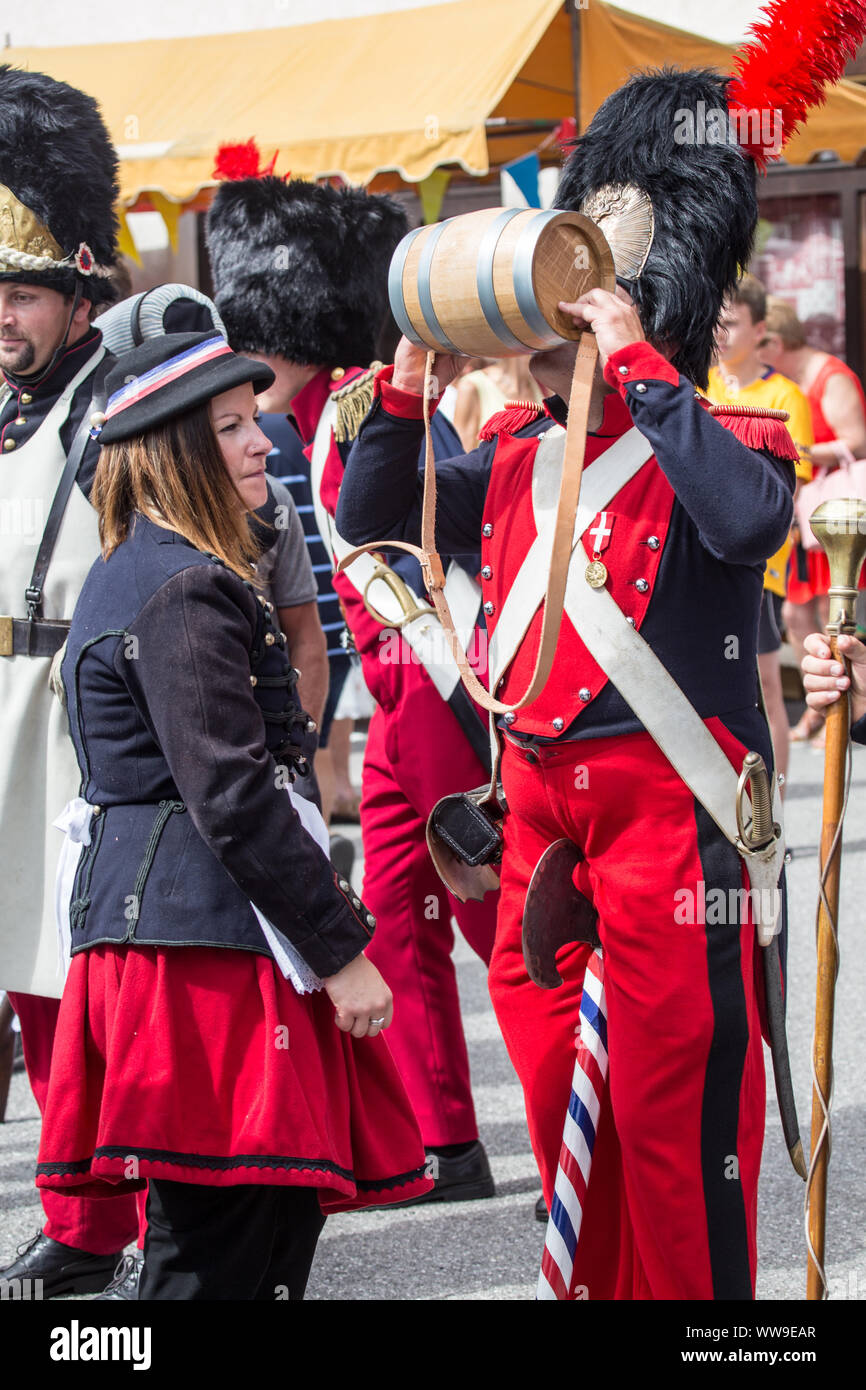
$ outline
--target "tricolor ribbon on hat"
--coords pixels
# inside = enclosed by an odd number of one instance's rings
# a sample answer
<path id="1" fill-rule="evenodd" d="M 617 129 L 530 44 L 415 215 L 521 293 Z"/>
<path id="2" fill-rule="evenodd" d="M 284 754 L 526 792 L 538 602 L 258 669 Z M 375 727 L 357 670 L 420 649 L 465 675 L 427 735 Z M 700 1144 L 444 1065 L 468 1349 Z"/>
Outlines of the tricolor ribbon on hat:
<path id="1" fill-rule="evenodd" d="M 580 1009 L 579 1037 L 571 1090 L 536 1296 L 538 1300 L 568 1300 L 577 1296 L 573 1286 L 574 1265 L 600 1112 L 608 1072 L 607 1024 L 601 949 L 597 949 L 590 954 L 585 973 Z"/>
<path id="2" fill-rule="evenodd" d="M 122 388 L 109 398 L 105 415 L 107 421 L 181 377 L 196 370 L 208 362 L 224 355 L 231 355 L 232 349 L 223 337 L 216 335 L 210 339 L 167 360 L 139 376 L 133 378 Z"/>

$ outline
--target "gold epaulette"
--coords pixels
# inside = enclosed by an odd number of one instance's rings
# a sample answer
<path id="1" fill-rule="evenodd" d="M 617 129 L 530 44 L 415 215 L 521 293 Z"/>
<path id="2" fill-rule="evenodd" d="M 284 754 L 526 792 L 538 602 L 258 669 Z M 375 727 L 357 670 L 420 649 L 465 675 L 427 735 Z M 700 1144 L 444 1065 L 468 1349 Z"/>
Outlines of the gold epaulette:
<path id="1" fill-rule="evenodd" d="M 333 394 L 332 399 L 336 402 L 337 412 L 334 428 L 334 437 L 337 442 L 349 442 L 355 438 L 362 422 L 373 402 L 375 376 L 384 364 L 376 360 L 367 369 Z"/>

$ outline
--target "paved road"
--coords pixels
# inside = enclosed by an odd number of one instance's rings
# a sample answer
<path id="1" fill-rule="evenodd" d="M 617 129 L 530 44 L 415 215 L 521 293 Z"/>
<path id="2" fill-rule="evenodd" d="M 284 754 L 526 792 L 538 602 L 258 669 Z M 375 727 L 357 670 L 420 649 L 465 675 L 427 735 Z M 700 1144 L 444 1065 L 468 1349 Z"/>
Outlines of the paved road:
<path id="1" fill-rule="evenodd" d="M 321 1240 L 308 1294 L 313 1299 L 521 1300 L 533 1297 L 544 1232 L 532 1217 L 540 1185 L 527 1141 L 521 1094 L 497 1030 L 487 996 L 483 967 L 461 940 L 455 952 L 481 1130 L 497 1184 L 497 1196 L 489 1201 L 345 1215 L 329 1220 Z M 827 1249 L 832 1291 L 836 1297 L 866 1299 L 866 1194 L 860 1156 L 866 1146 L 866 1068 L 864 1064 L 863 1001 L 866 996 L 866 934 L 860 904 L 866 901 L 866 750 L 856 750 L 844 863 L 841 917 L 842 965 L 837 1001 L 836 1070 Z M 787 808 L 788 839 L 795 856 L 789 870 L 791 916 L 789 1034 L 801 1128 L 807 1133 L 810 1104 L 810 1058 L 814 988 L 814 907 L 823 759 L 817 752 L 797 746 L 793 752 Z M 793 1174 L 783 1144 L 769 1075 L 768 1125 L 759 1202 L 759 1297 L 801 1300 L 805 1286 L 805 1250 L 802 1232 L 802 1182 Z M 14 1078 L 7 1123 L 0 1128 L 0 1262 L 39 1227 L 41 1215 L 31 1178 L 38 1138 L 38 1115 L 23 1074 Z"/>

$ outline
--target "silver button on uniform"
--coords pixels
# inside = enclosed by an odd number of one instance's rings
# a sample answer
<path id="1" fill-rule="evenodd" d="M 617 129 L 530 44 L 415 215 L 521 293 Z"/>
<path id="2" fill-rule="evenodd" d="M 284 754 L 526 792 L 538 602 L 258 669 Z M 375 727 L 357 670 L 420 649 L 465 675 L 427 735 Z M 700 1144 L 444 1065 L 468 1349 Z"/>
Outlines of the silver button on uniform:
<path id="1" fill-rule="evenodd" d="M 485 614 L 489 616 L 493 614 L 495 610 L 495 606 L 493 602 L 488 600 L 484 604 L 483 606 Z"/>
<path id="2" fill-rule="evenodd" d="M 644 578 L 640 578 L 635 582 L 635 586 L 640 593 L 646 593 L 650 587 L 648 581 Z"/>
<path id="3" fill-rule="evenodd" d="M 564 721 L 561 717 L 557 717 L 552 720 L 553 727 L 557 732 L 561 731 L 564 727 Z"/>
<path id="4" fill-rule="evenodd" d="M 492 568 L 488 565 L 484 565 L 481 570 L 481 577 L 486 580 L 492 579 Z"/>
<path id="5" fill-rule="evenodd" d="M 645 394 L 647 390 L 647 385 L 641 382 L 635 385 L 634 390 L 639 394 Z"/>
<path id="6" fill-rule="evenodd" d="M 578 693 L 580 701 L 586 703 L 591 699 L 591 691 L 586 687 L 581 687 Z"/>
<path id="7" fill-rule="evenodd" d="M 657 536 L 653 535 L 648 538 L 646 545 L 653 551 L 658 551 L 660 547 L 660 540 Z"/>
<path id="8" fill-rule="evenodd" d="M 482 529 L 482 533 L 485 538 L 490 538 L 493 534 L 493 528 L 492 524 L 488 522 L 483 525 Z"/>
<path id="9" fill-rule="evenodd" d="M 516 720 L 516 714 L 513 712 L 509 712 L 504 715 L 504 721 L 508 726 L 513 725 Z"/>

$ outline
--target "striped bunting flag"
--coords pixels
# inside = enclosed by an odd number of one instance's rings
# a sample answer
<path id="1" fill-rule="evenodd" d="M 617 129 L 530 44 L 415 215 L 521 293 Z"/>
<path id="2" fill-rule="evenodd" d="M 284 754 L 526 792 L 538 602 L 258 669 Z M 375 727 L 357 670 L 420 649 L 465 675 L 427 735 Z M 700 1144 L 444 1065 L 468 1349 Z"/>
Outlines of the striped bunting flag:
<path id="1" fill-rule="evenodd" d="M 536 1297 L 540 1300 L 566 1300 L 574 1297 L 573 1269 L 599 1116 L 608 1071 L 607 1026 L 601 949 L 597 949 L 590 955 L 585 972 L 580 1009 L 579 1040 L 570 1097 Z"/>

